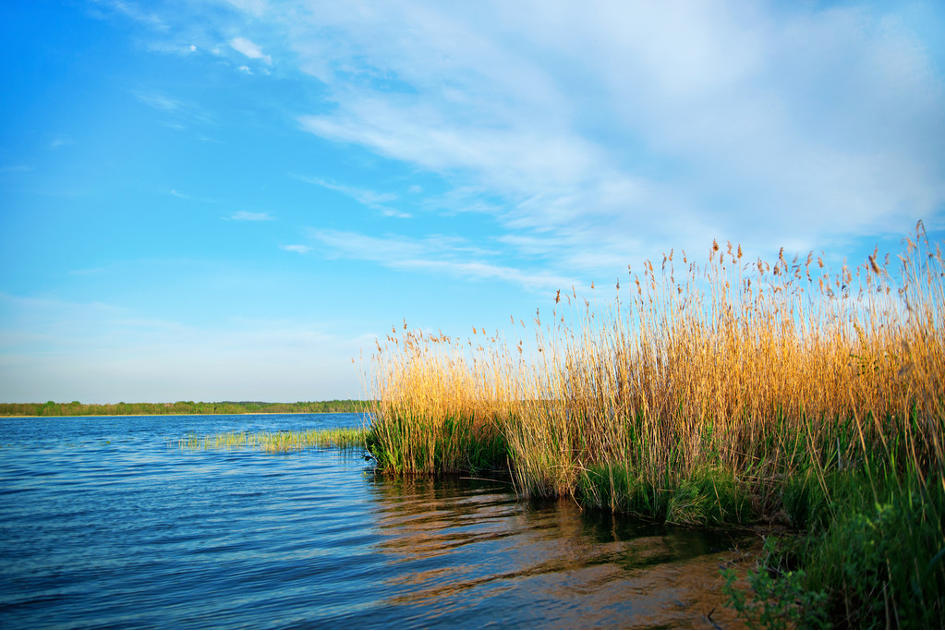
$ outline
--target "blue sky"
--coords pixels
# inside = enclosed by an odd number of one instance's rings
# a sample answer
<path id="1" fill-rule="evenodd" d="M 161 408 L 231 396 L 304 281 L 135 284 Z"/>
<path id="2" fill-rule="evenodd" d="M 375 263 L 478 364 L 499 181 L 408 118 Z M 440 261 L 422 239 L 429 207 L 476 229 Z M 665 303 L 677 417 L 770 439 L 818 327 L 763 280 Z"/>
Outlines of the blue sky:
<path id="1" fill-rule="evenodd" d="M 780 249 L 860 262 L 876 247 L 894 251 L 920 218 L 936 240 L 945 234 L 945 7 L 941 2 L 403 2 L 35 0 L 0 3 L 0 86 L 0 401 L 313 400 L 362 396 L 361 362 L 394 324 L 465 335 L 475 326 L 492 330 L 551 306 L 557 288 L 611 286 L 632 265 L 682 247 L 699 260 L 715 239 L 740 243 L 751 256 L 771 257 Z"/>

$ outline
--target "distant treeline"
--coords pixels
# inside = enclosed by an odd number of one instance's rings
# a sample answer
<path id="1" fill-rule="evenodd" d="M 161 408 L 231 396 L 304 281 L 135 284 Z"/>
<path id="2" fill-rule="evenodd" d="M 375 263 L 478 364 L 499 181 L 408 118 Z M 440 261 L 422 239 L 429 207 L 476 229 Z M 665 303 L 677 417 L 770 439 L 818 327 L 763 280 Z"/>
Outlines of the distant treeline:
<path id="1" fill-rule="evenodd" d="M 276 413 L 344 413 L 368 411 L 371 402 L 355 400 L 331 400 L 323 401 L 284 403 L 254 402 L 234 402 L 228 401 L 211 403 L 187 401 L 180 401 L 173 403 L 130 403 L 120 402 L 116 404 L 83 404 L 77 401 L 69 403 L 58 403 L 51 401 L 44 403 L 0 403 L 0 416 L 87 416 L 217 414 Z"/>

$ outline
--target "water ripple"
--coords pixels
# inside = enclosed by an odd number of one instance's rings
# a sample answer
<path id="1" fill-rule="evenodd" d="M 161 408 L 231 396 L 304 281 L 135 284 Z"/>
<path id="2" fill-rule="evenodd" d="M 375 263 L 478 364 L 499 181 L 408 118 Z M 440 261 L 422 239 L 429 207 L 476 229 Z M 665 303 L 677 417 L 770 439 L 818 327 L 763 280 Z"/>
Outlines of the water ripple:
<path id="1" fill-rule="evenodd" d="M 506 483 L 483 480 L 386 479 L 375 476 L 359 455 L 323 449 L 278 456 L 248 449 L 232 451 L 181 451 L 175 441 L 189 432 L 260 431 L 360 425 L 360 418 L 340 414 L 263 417 L 132 417 L 121 419 L 0 419 L 0 453 L 0 611 L 0 628 L 422 628 L 705 626 L 713 602 L 704 587 L 718 580 L 717 566 L 734 540 L 724 535 L 667 529 L 579 510 L 572 502 L 521 503 Z"/>

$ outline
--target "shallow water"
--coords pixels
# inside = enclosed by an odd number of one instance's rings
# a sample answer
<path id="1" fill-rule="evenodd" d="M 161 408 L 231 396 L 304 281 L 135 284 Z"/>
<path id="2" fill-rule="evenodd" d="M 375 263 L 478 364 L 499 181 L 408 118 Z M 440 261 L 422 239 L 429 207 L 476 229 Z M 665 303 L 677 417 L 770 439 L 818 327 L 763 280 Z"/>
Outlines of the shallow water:
<path id="1" fill-rule="evenodd" d="M 191 434 L 361 426 L 357 414 L 0 419 L 0 628 L 544 628 L 733 626 L 730 613 L 721 609 L 719 567 L 739 540 L 732 535 L 661 527 L 578 508 L 572 501 L 523 502 L 504 481 L 407 479 L 393 480 L 377 476 L 361 453 L 318 449 L 276 456 L 251 449 L 190 451 L 178 448 L 178 439 Z"/>

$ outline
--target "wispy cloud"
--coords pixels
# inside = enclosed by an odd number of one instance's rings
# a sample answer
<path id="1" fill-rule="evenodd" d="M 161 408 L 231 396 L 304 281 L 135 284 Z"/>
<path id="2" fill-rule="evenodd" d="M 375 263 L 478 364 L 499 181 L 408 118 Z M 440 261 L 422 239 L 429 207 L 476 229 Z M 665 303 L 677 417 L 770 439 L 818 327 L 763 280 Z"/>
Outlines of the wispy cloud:
<path id="1" fill-rule="evenodd" d="M 276 218 L 265 212 L 260 213 L 244 211 L 237 211 L 224 219 L 228 220 L 246 222 L 271 221 Z"/>
<path id="2" fill-rule="evenodd" d="M 408 219 L 414 216 L 410 213 L 400 211 L 393 208 L 383 207 L 378 209 L 382 216 L 388 217 L 404 219 Z"/>
<path id="3" fill-rule="evenodd" d="M 156 29 L 162 30 L 168 27 L 157 13 L 151 12 L 141 8 L 140 4 L 129 0 L 92 0 L 94 4 L 100 5 L 111 9 L 115 12 Z"/>
<path id="4" fill-rule="evenodd" d="M 480 280 L 498 280 L 523 286 L 530 290 L 537 291 L 570 286 L 577 283 L 573 278 L 544 271 L 523 269 L 488 261 L 498 253 L 484 250 L 459 238 L 440 235 L 434 235 L 419 239 L 397 236 L 376 237 L 354 232 L 320 229 L 307 231 L 308 236 L 325 246 L 325 253 L 331 256 L 373 261 L 393 269 L 417 271 Z"/>
<path id="5" fill-rule="evenodd" d="M 379 193 L 366 189 L 348 186 L 330 182 L 320 178 L 314 177 L 306 177 L 298 176 L 301 180 L 327 188 L 347 195 L 366 205 L 375 205 L 392 201 L 397 200 L 397 195 L 392 193 Z"/>
<path id="6" fill-rule="evenodd" d="M 212 124 L 216 122 L 213 115 L 200 105 L 170 96 L 162 92 L 153 90 L 131 90 L 133 95 L 146 105 L 160 112 L 173 118 L 175 122 L 184 121 L 190 124 Z"/>
<path id="7" fill-rule="evenodd" d="M 294 175 L 297 179 L 329 189 L 343 194 L 354 199 L 365 206 L 377 211 L 384 216 L 399 218 L 412 218 L 411 214 L 390 206 L 389 203 L 398 200 L 398 195 L 394 193 L 380 193 L 367 189 L 343 185 L 327 181 L 321 178 Z"/>
<path id="8" fill-rule="evenodd" d="M 279 248 L 286 251 L 293 252 L 299 254 L 304 254 L 311 251 L 311 247 L 303 245 L 294 244 L 292 245 L 280 245 Z"/>
<path id="9" fill-rule="evenodd" d="M 272 64 L 272 60 L 270 56 L 264 54 L 259 46 L 250 40 L 242 37 L 237 37 L 230 40 L 229 45 L 235 50 L 239 52 L 248 58 L 261 60 L 270 65 Z"/>
<path id="10" fill-rule="evenodd" d="M 512 234 L 540 241 L 550 237 L 571 261 L 610 261 L 628 249 L 613 235 L 628 235 L 650 253 L 668 238 L 692 246 L 713 236 L 750 240 L 768 248 L 786 242 L 823 244 L 836 236 L 902 229 L 917 217 L 941 214 L 945 199 L 945 148 L 934 131 L 945 127 L 945 89 L 929 57 L 902 21 L 869 8 L 753 7 L 727 2 L 699 4 L 600 2 L 578 6 L 541 3 L 491 4 L 448 8 L 428 2 L 407 2 L 366 12 L 342 6 L 299 23 L 291 41 L 303 68 L 333 88 L 334 110 L 299 117 L 301 128 L 332 141 L 354 144 L 448 179 L 454 186 L 480 185 L 506 202 L 495 213 Z M 411 32 L 409 39 L 384 36 L 390 32 Z M 376 77 L 396 77 L 394 87 Z M 327 27 L 337 36 L 322 37 Z"/>
<path id="11" fill-rule="evenodd" d="M 232 5 L 258 18 L 262 17 L 269 7 L 267 0 L 226 0 Z"/>
<path id="12" fill-rule="evenodd" d="M 157 92 L 149 92 L 134 90 L 131 92 L 141 101 L 152 108 L 168 112 L 174 112 L 182 110 L 183 106 L 182 102 Z"/>
<path id="13" fill-rule="evenodd" d="M 182 56 L 187 56 L 198 52 L 198 48 L 195 44 L 190 44 L 185 41 L 177 41 L 179 40 L 169 41 L 159 40 L 145 43 L 145 47 L 150 51 L 166 54 L 170 54 Z"/>

